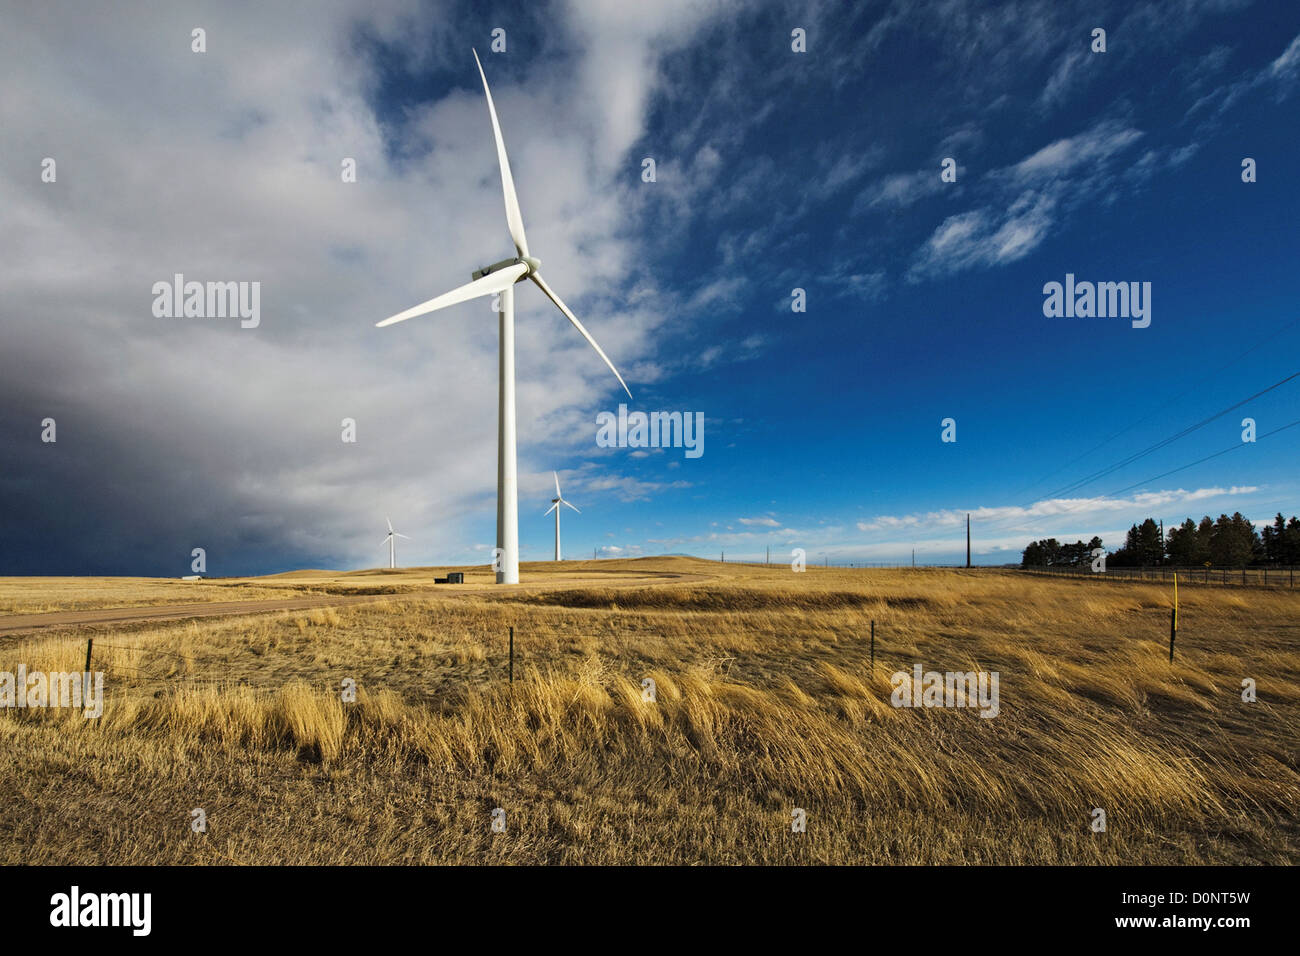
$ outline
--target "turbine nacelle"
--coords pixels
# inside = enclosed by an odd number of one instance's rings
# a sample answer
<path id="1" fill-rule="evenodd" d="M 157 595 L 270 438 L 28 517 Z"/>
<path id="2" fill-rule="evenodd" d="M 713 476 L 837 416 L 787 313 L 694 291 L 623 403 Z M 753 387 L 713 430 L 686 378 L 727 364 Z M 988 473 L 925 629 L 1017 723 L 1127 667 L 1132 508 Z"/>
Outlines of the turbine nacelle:
<path id="1" fill-rule="evenodd" d="M 477 280 L 500 271 L 506 268 L 519 265 L 524 265 L 528 269 L 514 281 L 518 282 L 539 272 L 541 263 L 540 258 L 529 256 L 519 256 L 512 258 L 506 259 L 485 267 L 472 273 L 472 279 Z"/>

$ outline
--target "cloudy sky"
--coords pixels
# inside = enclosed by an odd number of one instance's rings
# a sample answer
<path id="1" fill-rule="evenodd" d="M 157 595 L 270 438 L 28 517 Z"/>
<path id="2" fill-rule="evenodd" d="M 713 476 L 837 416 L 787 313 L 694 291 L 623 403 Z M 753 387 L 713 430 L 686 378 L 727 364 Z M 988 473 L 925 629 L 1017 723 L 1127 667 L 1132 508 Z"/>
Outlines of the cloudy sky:
<path id="1" fill-rule="evenodd" d="M 550 557 L 552 469 L 582 514 L 565 513 L 569 556 L 682 553 L 743 558 L 804 548 L 812 560 L 955 562 L 972 512 L 978 563 L 1013 561 L 1029 539 L 1101 536 L 1114 548 L 1131 522 L 1241 511 L 1257 521 L 1300 510 L 1296 458 L 1300 413 L 1300 378 L 1233 407 L 1298 371 L 1300 7 L 1288 0 L 783 3 L 581 2 L 502 4 L 338 0 L 321 4 L 49 2 L 8 7 L 0 52 L 0 573 L 188 574 L 192 548 L 206 549 L 209 575 L 383 564 L 384 516 L 412 538 L 399 553 L 403 564 L 488 563 L 495 536 L 497 320 L 486 298 L 382 330 L 374 322 L 467 281 L 473 270 L 511 255 L 490 125 L 471 49 L 480 51 L 502 123 L 531 245 L 549 279 L 626 376 L 635 410 L 703 413 L 704 454 L 596 446 L 596 416 L 628 400 L 601 361 L 531 284 L 516 289 L 521 559 Z M 1044 286 L 1076 279 L 1151 283 L 1151 321 L 1044 316 Z M 156 315 L 153 285 L 185 279 L 260 283 L 260 321 Z M 1256 419 L 1258 442 L 1241 442 L 1245 416 Z M 943 419 L 955 419 L 956 442 L 940 441 Z M 1242 182 L 1243 159 L 1255 159 L 1257 182 Z M 1096 27 L 1106 29 L 1106 52 L 1091 52 Z"/>

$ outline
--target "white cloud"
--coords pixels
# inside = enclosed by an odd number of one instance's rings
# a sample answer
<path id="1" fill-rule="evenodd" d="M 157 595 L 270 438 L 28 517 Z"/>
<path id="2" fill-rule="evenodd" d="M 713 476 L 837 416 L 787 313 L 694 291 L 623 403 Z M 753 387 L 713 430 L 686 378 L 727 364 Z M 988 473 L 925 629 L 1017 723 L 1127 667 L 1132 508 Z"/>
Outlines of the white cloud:
<path id="1" fill-rule="evenodd" d="M 924 198 L 938 193 L 946 184 L 940 179 L 941 168 L 937 163 L 934 167 L 919 170 L 909 173 L 897 173 L 888 175 L 864 189 L 855 202 L 854 214 L 869 209 L 885 207 L 905 208 Z"/>
<path id="2" fill-rule="evenodd" d="M 1280 102 L 1294 93 L 1295 82 L 1300 75 L 1300 34 L 1297 34 L 1283 51 L 1267 66 L 1252 74 L 1221 85 L 1198 98 L 1186 112 L 1185 120 L 1200 114 L 1205 114 L 1195 133 L 1197 139 L 1204 139 L 1216 132 L 1218 120 L 1230 111 L 1235 104 L 1257 89 L 1272 88 L 1276 100 Z"/>
<path id="3" fill-rule="evenodd" d="M 1063 178 L 1071 175 L 1082 166 L 1093 167 L 1110 159 L 1137 141 L 1143 134 L 1138 130 L 1110 121 L 1103 121 L 1082 134 L 1057 140 L 1010 167 L 1006 172 L 1010 179 L 1021 185 L 1041 183 L 1044 179 Z"/>
<path id="4" fill-rule="evenodd" d="M 968 512 L 972 521 L 988 524 L 994 522 L 1013 525 L 1035 522 L 1039 519 L 1067 517 L 1071 519 L 1122 512 L 1142 512 L 1144 518 L 1151 510 L 1216 498 L 1252 494 L 1260 490 L 1254 486 L 1233 486 L 1227 488 L 1215 487 L 1192 490 L 1180 489 L 1141 493 L 1128 498 L 1106 497 L 1047 499 L 1028 506 L 983 506 L 967 510 L 958 509 L 894 516 L 884 515 L 856 523 L 857 530 L 867 532 L 912 529 L 920 530 L 964 526 Z"/>
<path id="5" fill-rule="evenodd" d="M 667 490 L 679 490 L 692 487 L 692 483 L 687 481 L 660 482 L 648 481 L 629 476 L 600 475 L 587 478 L 582 485 L 587 492 L 611 492 L 624 501 L 650 501 L 657 493 Z"/>
<path id="6" fill-rule="evenodd" d="M 1039 98 L 1039 106 L 1045 108 L 1055 107 L 1067 97 L 1079 83 L 1085 63 L 1092 54 L 1088 48 L 1075 48 L 1062 57 L 1056 69 L 1048 80 Z"/>
<path id="7" fill-rule="evenodd" d="M 486 299 L 380 331 L 374 321 L 468 280 L 470 271 L 510 253 L 490 126 L 467 40 L 450 50 L 442 4 L 355 0 L 302 9 L 292 5 L 204 9 L 208 53 L 190 52 L 194 10 L 143 4 L 102 7 L 49 3 L 24 11 L 22 28 L 0 31 L 0 55 L 9 78 L 0 93 L 6 149 L 0 160 L 0 198 L 9 228 L 0 233 L 0 294 L 8 315 L 0 376 L 6 406 L 60 409 L 60 442 L 79 443 L 78 460 L 54 477 L 69 487 L 98 489 L 104 533 L 188 554 L 192 527 L 217 528 L 209 553 L 270 548 L 329 555 L 339 563 L 377 564 L 374 529 L 389 512 L 418 538 L 412 559 L 468 553 L 492 518 L 496 468 L 497 322 Z M 530 240 L 548 278 L 621 369 L 654 378 L 663 293 L 639 270 L 639 239 L 630 233 L 626 152 L 641 133 L 662 56 L 688 42 L 717 8 L 681 0 L 664 4 L 571 3 L 556 30 L 569 29 L 576 48 L 564 59 L 538 58 L 526 69 L 480 50 L 502 122 Z M 619 391 L 608 369 L 536 289 L 520 287 L 516 301 L 520 470 L 542 470 L 531 459 L 591 449 L 593 413 Z M 237 321 L 154 318 L 151 285 L 178 272 L 190 278 L 262 282 L 262 325 L 241 331 Z M 389 43 L 394 66 L 453 71 L 458 85 L 437 100 L 376 111 L 381 72 L 356 41 L 358 28 Z M 637 498 L 673 486 L 613 477 L 587 488 Z M 58 183 L 39 183 L 39 157 L 57 158 Z M 358 183 L 340 182 L 341 158 L 357 159 Z M 344 416 L 359 423 L 355 446 L 339 441 Z"/>
<path id="8" fill-rule="evenodd" d="M 1290 43 L 1284 52 L 1275 59 L 1266 70 L 1271 78 L 1284 82 L 1293 82 L 1300 73 L 1300 33 Z"/>
<path id="9" fill-rule="evenodd" d="M 984 208 L 950 217 L 940 226 L 916 255 L 907 276 L 910 281 L 981 267 L 995 266 L 1015 261 L 1029 254 L 1042 242 L 1055 221 L 1056 199 L 1051 195 L 1030 189 L 1002 211 Z"/>
<path id="10" fill-rule="evenodd" d="M 1121 155 L 1142 137 L 1142 132 L 1111 120 L 1105 120 L 1074 136 L 1058 139 L 1012 165 L 989 172 L 982 183 L 999 201 L 947 217 L 915 254 L 906 276 L 911 283 L 975 268 L 993 267 L 1020 260 L 1034 251 L 1062 221 L 1063 215 L 1084 197 L 1113 194 Z"/>

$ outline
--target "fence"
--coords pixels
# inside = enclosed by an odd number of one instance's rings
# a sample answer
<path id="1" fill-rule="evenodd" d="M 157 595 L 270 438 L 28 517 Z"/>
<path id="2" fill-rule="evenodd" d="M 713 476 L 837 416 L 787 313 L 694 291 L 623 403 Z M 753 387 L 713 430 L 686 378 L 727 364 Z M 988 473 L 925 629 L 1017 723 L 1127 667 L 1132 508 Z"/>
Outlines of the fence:
<path id="1" fill-rule="evenodd" d="M 883 562 L 874 562 L 851 560 L 827 560 L 819 556 L 807 556 L 804 563 L 807 568 L 856 569 L 882 569 L 903 570 L 942 569 L 946 570 L 965 569 L 965 564 L 910 563 L 893 561 Z M 775 556 L 769 561 L 754 561 L 728 558 L 717 563 L 748 567 L 768 568 L 789 571 L 791 567 L 792 558 L 779 559 Z M 1018 566 L 1012 565 L 974 565 L 970 570 L 985 569 L 1004 569 Z"/>
<path id="2" fill-rule="evenodd" d="M 1163 581 L 1171 583 L 1175 572 L 1180 583 L 1234 587 L 1273 588 L 1290 589 L 1296 588 L 1296 566 L 1265 566 L 1238 568 L 1152 566 L 1148 567 L 1108 567 L 1105 572 L 1092 572 L 1090 563 L 1079 567 L 1045 567 L 1023 568 L 1016 565 L 975 565 L 969 571 L 1016 571 L 1020 573 L 1117 581 Z M 807 568 L 926 570 L 965 570 L 964 565 L 919 564 L 914 565 L 891 562 L 824 562 L 808 559 Z M 789 562 L 773 560 L 770 564 L 762 561 L 726 560 L 726 564 L 789 571 Z"/>
<path id="3" fill-rule="evenodd" d="M 236 688 L 259 695 L 273 695 L 280 692 L 284 681 L 269 685 L 251 683 L 247 677 L 209 677 L 195 672 L 201 661 L 153 643 L 144 643 L 134 646 L 107 642 L 97 637 L 82 638 L 66 637 L 44 638 L 36 636 L 36 643 L 43 644 L 47 641 L 76 648 L 77 660 L 81 662 L 81 649 L 84 645 L 84 673 L 102 672 L 116 681 L 114 686 L 129 685 L 130 689 L 160 692 L 167 690 L 185 689 Z M 337 681 L 296 679 L 319 691 L 337 692 L 339 688 Z M 140 666 L 141 655 L 163 663 L 163 670 L 171 669 L 171 673 L 151 673 Z M 11 648 L 20 654 L 29 642 L 22 642 Z M 124 663 L 116 658 L 126 654 L 132 663 Z"/>
<path id="4" fill-rule="evenodd" d="M 1115 581 L 1129 581 L 1172 582 L 1176 572 L 1179 585 L 1213 585 L 1223 587 L 1240 587 L 1292 589 L 1296 587 L 1296 570 L 1294 566 L 1267 566 L 1243 568 L 1185 567 L 1156 566 L 1148 567 L 1109 567 L 1103 572 L 1092 572 L 1089 564 L 1081 567 L 1060 568 L 1042 567 L 1020 569 L 1021 573 L 1041 575 L 1085 578 Z"/>

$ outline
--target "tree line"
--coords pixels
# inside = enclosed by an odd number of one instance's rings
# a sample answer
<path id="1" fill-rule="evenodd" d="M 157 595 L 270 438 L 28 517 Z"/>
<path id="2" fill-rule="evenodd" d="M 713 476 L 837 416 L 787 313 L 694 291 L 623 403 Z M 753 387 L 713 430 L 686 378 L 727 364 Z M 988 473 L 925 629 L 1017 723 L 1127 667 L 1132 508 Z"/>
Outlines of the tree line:
<path id="1" fill-rule="evenodd" d="M 1128 567 L 1167 565 L 1179 567 L 1205 566 L 1240 568 L 1255 565 L 1300 565 L 1300 518 L 1293 516 L 1288 520 L 1279 512 L 1272 523 L 1258 533 L 1253 523 L 1238 511 L 1230 517 L 1222 513 L 1217 521 L 1206 515 L 1199 523 L 1190 517 L 1181 524 L 1162 531 L 1161 525 L 1151 517 L 1130 527 L 1123 546 L 1107 555 L 1107 566 Z M 1062 543 L 1053 538 L 1032 542 L 1022 553 L 1022 567 L 1082 567 L 1091 565 L 1093 550 L 1104 547 L 1099 536 L 1088 542 Z"/>

